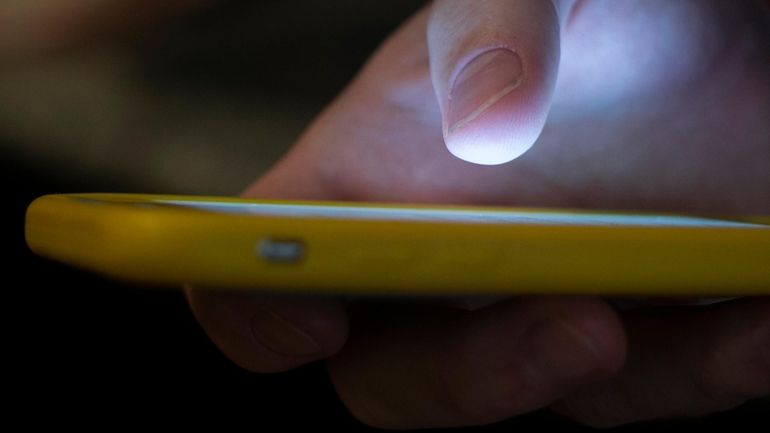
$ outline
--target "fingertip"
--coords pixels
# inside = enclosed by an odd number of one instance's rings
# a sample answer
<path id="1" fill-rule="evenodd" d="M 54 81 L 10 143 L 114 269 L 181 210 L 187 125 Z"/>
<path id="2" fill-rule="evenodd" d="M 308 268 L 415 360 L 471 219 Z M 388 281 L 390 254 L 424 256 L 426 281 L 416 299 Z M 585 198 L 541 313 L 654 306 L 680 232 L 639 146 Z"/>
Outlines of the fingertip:
<path id="1" fill-rule="evenodd" d="M 552 92 L 551 79 L 547 68 L 532 61 L 525 65 L 520 54 L 506 48 L 496 48 L 476 56 L 463 67 L 452 84 L 444 121 L 444 133 L 446 146 L 453 155 L 468 162 L 485 165 L 498 165 L 514 160 L 531 148 L 542 132 L 549 111 Z"/>
<path id="2" fill-rule="evenodd" d="M 510 162 L 527 152 L 538 139 L 544 127 L 550 108 L 553 90 L 554 66 L 548 62 L 539 61 L 532 55 L 522 55 L 508 48 L 495 48 L 474 57 L 463 67 L 453 82 L 445 111 L 444 124 L 444 137 L 447 148 L 454 156 L 469 162 L 485 165 L 496 165 Z"/>
<path id="3" fill-rule="evenodd" d="M 545 109 L 530 107 L 525 110 L 515 108 L 512 110 L 507 107 L 501 107 L 494 112 L 488 112 L 482 117 L 475 119 L 472 125 L 468 125 L 449 131 L 445 134 L 445 143 L 448 150 L 456 157 L 465 161 L 482 165 L 500 165 L 511 161 L 521 156 L 531 148 L 539 137 L 545 122 Z"/>
<path id="4" fill-rule="evenodd" d="M 521 2 L 475 1 L 440 2 L 434 4 L 428 28 L 428 40 L 432 81 L 442 115 L 444 139 L 448 150 L 455 156 L 468 162 L 485 165 L 498 165 L 514 160 L 531 148 L 542 132 L 550 107 L 559 66 L 560 50 L 560 17 L 551 1 L 526 0 Z"/>
<path id="5" fill-rule="evenodd" d="M 187 289 L 188 301 L 196 318 L 212 341 L 228 358 L 241 367 L 250 371 L 263 373 L 285 371 L 316 360 L 327 358 L 341 349 L 347 339 L 348 329 L 347 315 L 341 302 L 331 299 L 279 298 L 210 290 Z"/>
<path id="6" fill-rule="evenodd" d="M 607 303 L 593 300 L 584 300 L 583 304 L 579 314 L 572 315 L 562 320 L 576 337 L 583 340 L 585 346 L 594 353 L 596 360 L 596 370 L 599 375 L 610 376 L 618 372 L 623 366 L 626 359 L 628 343 L 624 327 L 618 315 Z"/>
<path id="7" fill-rule="evenodd" d="M 625 331 L 617 314 L 603 301 L 590 298 L 545 298 L 529 301 L 527 308 L 531 310 L 517 349 L 534 371 L 540 373 L 528 375 L 530 389 L 549 390 L 561 389 L 566 390 L 614 375 L 624 365 L 627 348 Z M 502 306 L 508 310 L 507 315 L 519 309 L 519 305 Z"/>

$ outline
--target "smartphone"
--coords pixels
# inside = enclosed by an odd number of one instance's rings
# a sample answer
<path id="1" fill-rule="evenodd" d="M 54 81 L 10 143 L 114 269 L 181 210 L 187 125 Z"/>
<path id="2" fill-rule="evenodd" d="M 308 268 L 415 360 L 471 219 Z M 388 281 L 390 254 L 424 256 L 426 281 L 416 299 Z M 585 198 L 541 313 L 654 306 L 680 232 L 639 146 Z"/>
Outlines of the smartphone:
<path id="1" fill-rule="evenodd" d="M 39 255 L 118 278 L 141 282 L 272 292 L 366 295 L 414 295 L 583 294 L 617 296 L 733 296 L 770 294 L 770 218 L 766 216 L 719 217 L 709 216 L 494 207 L 419 206 L 400 204 L 261 200 L 215 197 L 113 194 L 46 195 L 35 200 L 27 209 L 25 230 L 27 245 Z"/>

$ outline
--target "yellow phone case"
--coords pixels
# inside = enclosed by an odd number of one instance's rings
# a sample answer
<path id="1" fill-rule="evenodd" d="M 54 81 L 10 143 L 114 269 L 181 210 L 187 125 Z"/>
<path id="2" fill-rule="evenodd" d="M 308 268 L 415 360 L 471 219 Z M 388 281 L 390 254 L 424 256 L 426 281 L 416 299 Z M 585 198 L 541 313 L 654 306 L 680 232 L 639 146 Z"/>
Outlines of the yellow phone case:
<path id="1" fill-rule="evenodd" d="M 232 288 L 291 293 L 434 295 L 523 294 L 573 294 L 679 296 L 728 296 L 770 294 L 770 218 L 750 217 L 728 219 L 743 222 L 716 227 L 623 225 L 524 224 L 331 217 L 287 217 L 283 215 L 217 212 L 178 204 L 269 204 L 280 208 L 293 206 L 356 209 L 360 211 L 427 210 L 497 213 L 511 210 L 504 208 L 429 206 L 319 202 L 256 201 L 235 198 L 112 194 L 74 194 L 43 196 L 29 206 L 25 228 L 28 246 L 37 254 L 108 275 L 140 282 L 171 284 L 187 283 L 205 287 Z M 556 212 L 542 209 L 514 209 L 522 215 Z M 599 214 L 571 210 L 584 217 Z"/>

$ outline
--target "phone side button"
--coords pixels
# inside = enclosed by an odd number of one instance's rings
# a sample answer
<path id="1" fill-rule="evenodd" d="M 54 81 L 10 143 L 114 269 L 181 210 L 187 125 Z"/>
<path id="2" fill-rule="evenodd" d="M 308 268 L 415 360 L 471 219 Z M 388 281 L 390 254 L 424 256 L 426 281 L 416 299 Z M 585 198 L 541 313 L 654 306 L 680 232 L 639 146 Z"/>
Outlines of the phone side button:
<path id="1" fill-rule="evenodd" d="M 301 240 L 293 239 L 263 238 L 257 242 L 256 251 L 258 257 L 265 261 L 273 263 L 298 263 L 305 257 L 305 245 Z"/>

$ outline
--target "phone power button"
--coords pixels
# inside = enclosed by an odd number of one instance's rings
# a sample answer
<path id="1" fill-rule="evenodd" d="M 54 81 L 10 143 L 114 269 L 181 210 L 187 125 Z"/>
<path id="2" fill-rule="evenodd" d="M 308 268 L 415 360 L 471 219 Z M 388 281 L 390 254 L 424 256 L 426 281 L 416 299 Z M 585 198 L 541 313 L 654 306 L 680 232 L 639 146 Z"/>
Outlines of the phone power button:
<path id="1" fill-rule="evenodd" d="M 257 255 L 265 261 L 273 263 L 298 263 L 305 257 L 305 246 L 302 241 L 295 239 L 265 238 L 257 241 L 256 251 Z"/>

